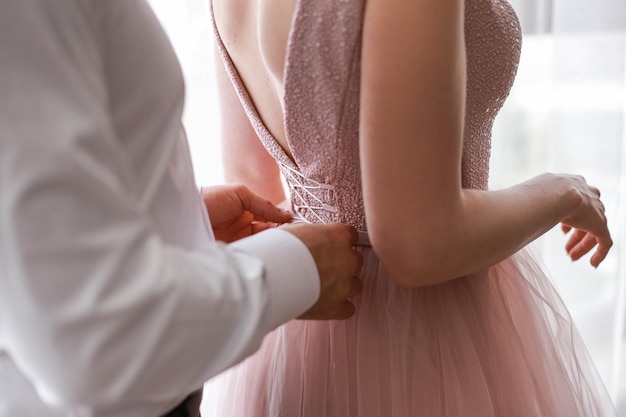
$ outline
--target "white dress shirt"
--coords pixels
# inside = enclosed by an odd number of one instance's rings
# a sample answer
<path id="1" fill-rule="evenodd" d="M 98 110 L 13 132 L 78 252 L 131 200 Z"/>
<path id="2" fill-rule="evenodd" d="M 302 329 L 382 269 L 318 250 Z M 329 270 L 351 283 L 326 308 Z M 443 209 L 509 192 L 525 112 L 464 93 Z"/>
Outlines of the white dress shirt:
<path id="1" fill-rule="evenodd" d="M 4 0 L 0 2 L 0 417 L 94 416 L 103 417 L 155 417 L 165 413 L 211 377 L 255 351 L 267 331 L 305 311 L 319 294 L 319 280 L 315 264 L 305 246 L 289 233 L 275 229 L 230 245 L 213 242 L 211 227 L 195 184 L 181 118 L 184 95 L 182 75 L 176 56 L 148 5 L 142 0 Z"/>

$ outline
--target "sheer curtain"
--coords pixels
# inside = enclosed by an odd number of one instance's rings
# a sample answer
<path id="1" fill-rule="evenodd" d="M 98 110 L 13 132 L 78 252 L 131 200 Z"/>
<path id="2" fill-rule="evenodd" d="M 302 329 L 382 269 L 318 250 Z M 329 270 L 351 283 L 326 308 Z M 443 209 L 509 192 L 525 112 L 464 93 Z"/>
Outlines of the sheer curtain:
<path id="1" fill-rule="evenodd" d="M 183 118 L 189 140 L 196 179 L 199 185 L 219 184 L 223 180 L 221 156 L 220 135 L 221 130 L 214 75 L 213 45 L 214 47 L 213 32 L 208 16 L 207 0 L 148 0 L 167 32 L 181 62 L 186 83 L 186 100 Z"/>
<path id="2" fill-rule="evenodd" d="M 602 266 L 594 271 L 587 263 L 588 257 L 576 263 L 569 261 L 564 252 L 565 237 L 556 228 L 539 240 L 536 244 L 596 363 L 603 379 L 622 415 L 626 417 L 626 350 L 625 327 L 626 293 L 626 112 L 626 0 L 510 0 L 518 12 L 524 31 L 522 55 L 518 76 L 512 92 L 496 122 L 494 131 L 491 186 L 497 189 L 544 171 L 580 173 L 601 189 L 615 243 L 614 249 Z"/>
<path id="3" fill-rule="evenodd" d="M 525 35 L 519 73 L 512 93 L 496 123 L 494 131 L 491 184 L 492 188 L 507 186 L 544 171 L 580 173 L 602 190 L 615 242 L 614 250 L 602 266 L 595 271 L 584 260 L 574 263 L 568 261 L 563 248 L 566 238 L 556 229 L 539 240 L 536 246 L 571 312 L 585 340 L 602 376 L 622 415 L 626 417 L 626 352 L 625 327 L 626 292 L 626 111 L 626 0 L 510 0 L 520 16 Z M 213 38 L 206 12 L 206 0 L 149 0 L 165 27 L 180 57 L 187 84 L 187 99 L 184 121 L 187 128 L 197 180 L 200 185 L 222 182 L 219 136 L 220 128 L 213 75 Z"/>

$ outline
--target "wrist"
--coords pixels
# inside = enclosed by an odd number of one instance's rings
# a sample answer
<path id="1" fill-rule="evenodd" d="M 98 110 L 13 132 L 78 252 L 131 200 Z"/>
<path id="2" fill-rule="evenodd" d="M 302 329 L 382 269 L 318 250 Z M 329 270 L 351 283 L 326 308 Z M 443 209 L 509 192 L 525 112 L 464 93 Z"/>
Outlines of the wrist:
<path id="1" fill-rule="evenodd" d="M 571 208 L 570 213 L 575 211 L 582 205 L 583 201 L 583 196 L 581 192 L 577 188 L 573 187 L 567 191 L 566 199 L 568 204 Z"/>
<path id="2" fill-rule="evenodd" d="M 547 174 L 556 177 L 559 185 L 558 190 L 558 198 L 564 211 L 563 219 L 570 216 L 580 207 L 583 202 L 583 196 L 577 184 L 577 177 L 568 175 Z"/>

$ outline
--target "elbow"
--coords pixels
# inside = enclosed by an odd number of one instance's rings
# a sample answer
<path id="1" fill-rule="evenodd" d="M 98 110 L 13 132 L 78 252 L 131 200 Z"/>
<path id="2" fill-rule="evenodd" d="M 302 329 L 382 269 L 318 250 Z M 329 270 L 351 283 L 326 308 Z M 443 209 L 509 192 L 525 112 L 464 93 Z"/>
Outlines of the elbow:
<path id="1" fill-rule="evenodd" d="M 36 390 L 43 402 L 53 408 L 64 409 L 91 408 L 109 405 L 119 401 L 122 392 L 128 388 L 122 384 L 115 384 L 107 373 L 111 371 L 101 367 L 95 366 L 91 367 L 85 367 L 81 370 L 77 369 L 72 371 L 68 369 L 64 372 L 57 371 L 44 380 L 39 379 Z"/>
<path id="2" fill-rule="evenodd" d="M 53 378 L 50 378 L 46 381 L 39 380 L 36 386 L 37 393 L 46 404 L 54 408 L 66 409 L 70 409 L 78 407 L 92 405 L 93 401 L 93 393 L 88 390 L 85 383 L 86 378 L 80 378 L 74 375 L 68 375 L 67 373 L 63 375 L 57 375 Z"/>
<path id="3" fill-rule="evenodd" d="M 374 251 L 394 282 L 403 287 L 419 287 L 439 284 L 462 276 L 464 257 L 460 236 L 467 235 L 465 231 L 462 199 L 455 194 L 449 197 L 443 196 L 437 201 L 428 203 L 423 206 L 405 208 L 394 211 L 397 204 L 393 204 L 385 210 L 373 207 L 367 220 L 369 235 Z"/>
<path id="4" fill-rule="evenodd" d="M 99 365 L 94 359 L 86 361 L 81 352 L 58 352 L 53 348 L 49 348 L 44 356 L 38 352 L 22 352 L 22 354 L 10 354 L 16 365 L 31 382 L 43 402 L 52 408 L 69 409 L 80 407 L 90 407 L 102 405 L 115 396 L 115 386 L 112 381 L 113 370 Z M 51 347 L 52 343 L 42 343 L 42 344 Z"/>
<path id="5" fill-rule="evenodd" d="M 378 235 L 374 232 L 370 237 L 375 252 L 388 273 L 391 280 L 395 282 L 398 286 L 410 288 L 427 286 L 441 283 L 455 278 L 449 269 L 449 262 L 446 262 L 446 255 L 443 250 L 438 250 L 435 245 L 423 244 L 416 238 L 404 238 L 400 235 L 392 236 Z"/>

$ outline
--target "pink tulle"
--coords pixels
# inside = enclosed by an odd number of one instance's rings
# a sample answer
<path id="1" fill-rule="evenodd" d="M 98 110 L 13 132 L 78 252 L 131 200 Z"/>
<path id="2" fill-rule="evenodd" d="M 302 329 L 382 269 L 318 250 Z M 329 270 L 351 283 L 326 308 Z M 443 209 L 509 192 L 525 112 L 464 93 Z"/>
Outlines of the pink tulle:
<path id="1" fill-rule="evenodd" d="M 528 252 L 523 251 L 482 273 L 458 279 L 442 285 L 411 289 L 398 287 L 389 278 L 370 249 L 364 249 L 364 291 L 355 301 L 357 308 L 355 316 L 349 320 L 328 322 L 292 321 L 268 335 L 259 351 L 240 365 L 212 380 L 207 386 L 203 417 L 415 417 L 505 417 L 509 416 L 606 417 L 616 413 L 565 307 L 549 281 Z"/>

